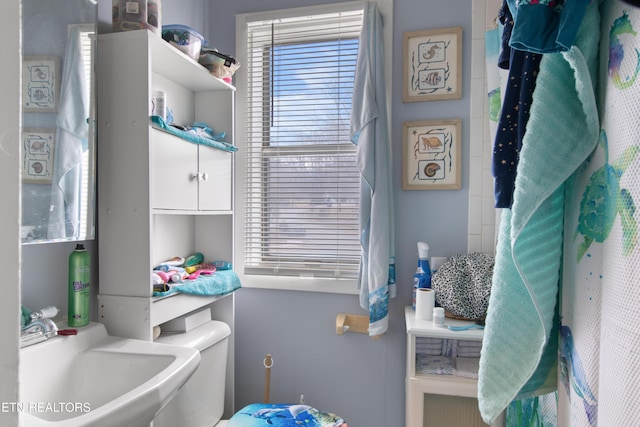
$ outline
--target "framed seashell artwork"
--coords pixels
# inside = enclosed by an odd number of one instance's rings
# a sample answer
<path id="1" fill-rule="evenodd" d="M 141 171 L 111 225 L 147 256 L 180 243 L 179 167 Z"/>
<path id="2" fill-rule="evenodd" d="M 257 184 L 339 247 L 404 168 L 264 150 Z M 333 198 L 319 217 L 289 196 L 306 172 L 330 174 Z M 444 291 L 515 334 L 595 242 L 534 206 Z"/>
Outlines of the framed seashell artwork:
<path id="1" fill-rule="evenodd" d="M 22 108 L 24 112 L 56 112 L 58 108 L 60 80 L 59 70 L 60 70 L 59 58 L 55 57 L 41 56 L 28 56 L 23 58 L 22 77 Z"/>
<path id="2" fill-rule="evenodd" d="M 462 98 L 462 27 L 450 27 L 448 28 L 408 32 L 403 33 L 403 102 L 429 101 Z"/>
<path id="3" fill-rule="evenodd" d="M 52 180 L 55 138 L 55 129 L 30 129 L 26 128 L 22 130 L 22 181 L 26 183 L 41 184 L 50 184 Z"/>
<path id="4" fill-rule="evenodd" d="M 461 119 L 456 119 L 445 120 L 413 121 L 403 123 L 403 137 L 402 146 L 403 166 L 402 170 L 403 178 L 403 190 L 438 190 L 461 189 Z"/>

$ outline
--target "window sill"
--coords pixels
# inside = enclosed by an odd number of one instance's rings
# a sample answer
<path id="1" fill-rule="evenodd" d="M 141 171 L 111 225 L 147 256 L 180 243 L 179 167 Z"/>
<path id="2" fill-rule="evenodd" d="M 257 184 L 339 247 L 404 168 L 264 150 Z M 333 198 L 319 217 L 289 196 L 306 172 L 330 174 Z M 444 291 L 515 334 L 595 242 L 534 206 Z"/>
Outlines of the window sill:
<path id="1" fill-rule="evenodd" d="M 243 288 L 273 289 L 276 290 L 288 290 L 343 294 L 358 295 L 357 283 L 357 279 L 341 279 L 309 278 L 278 276 L 242 275 L 240 277 Z"/>

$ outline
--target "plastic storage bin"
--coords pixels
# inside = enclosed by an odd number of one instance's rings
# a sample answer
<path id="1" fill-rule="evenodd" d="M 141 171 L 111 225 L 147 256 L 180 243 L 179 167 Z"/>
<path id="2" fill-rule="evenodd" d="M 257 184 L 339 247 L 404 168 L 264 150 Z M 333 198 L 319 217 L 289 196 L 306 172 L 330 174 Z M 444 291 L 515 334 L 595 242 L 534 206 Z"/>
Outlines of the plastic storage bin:
<path id="1" fill-rule="evenodd" d="M 162 38 L 173 46 L 197 61 L 199 57 L 202 45 L 206 43 L 202 35 L 189 26 L 179 25 L 166 25 L 162 27 Z"/>
<path id="2" fill-rule="evenodd" d="M 239 66 L 239 64 L 236 59 L 228 55 L 218 52 L 216 49 L 208 47 L 202 47 L 198 61 L 198 62 L 206 68 L 207 68 L 212 75 L 218 78 L 230 81 L 233 75 Z"/>
<path id="3" fill-rule="evenodd" d="M 148 29 L 159 34 L 161 26 L 161 2 L 158 0 L 112 0 L 112 30 L 116 32 L 132 30 Z"/>

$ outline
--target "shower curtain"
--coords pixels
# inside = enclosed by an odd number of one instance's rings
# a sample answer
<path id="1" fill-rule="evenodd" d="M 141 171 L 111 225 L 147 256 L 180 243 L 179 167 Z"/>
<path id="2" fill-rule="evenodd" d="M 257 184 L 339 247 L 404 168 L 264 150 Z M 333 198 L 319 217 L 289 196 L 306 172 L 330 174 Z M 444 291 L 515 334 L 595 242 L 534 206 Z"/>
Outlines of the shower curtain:
<path id="1" fill-rule="evenodd" d="M 637 327 L 640 302 L 640 289 L 638 285 L 638 270 L 640 266 L 640 247 L 638 243 L 638 204 L 640 200 L 640 44 L 640 9 L 619 1 L 606 1 L 602 6 L 599 83 L 599 104 L 601 123 L 599 144 L 589 159 L 575 176 L 569 187 L 565 223 L 565 247 L 559 365 L 558 426 L 605 426 L 640 425 L 640 415 L 637 410 L 640 393 L 640 332 Z"/>

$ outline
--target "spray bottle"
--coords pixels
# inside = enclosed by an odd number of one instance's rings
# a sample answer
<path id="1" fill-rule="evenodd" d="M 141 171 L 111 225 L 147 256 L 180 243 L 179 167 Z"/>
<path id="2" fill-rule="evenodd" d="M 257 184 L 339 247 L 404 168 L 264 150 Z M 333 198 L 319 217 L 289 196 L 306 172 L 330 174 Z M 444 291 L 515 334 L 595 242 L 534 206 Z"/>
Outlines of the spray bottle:
<path id="1" fill-rule="evenodd" d="M 427 243 L 423 242 L 417 242 L 418 252 L 418 261 L 417 270 L 414 276 L 413 291 L 413 300 L 412 304 L 414 311 L 416 304 L 416 293 L 418 288 L 431 288 L 431 269 L 429 265 L 429 247 Z"/>
<path id="2" fill-rule="evenodd" d="M 76 249 L 71 253 L 69 258 L 68 301 L 68 325 L 71 327 L 81 327 L 89 324 L 90 292 L 90 256 L 83 244 L 77 244 Z"/>

